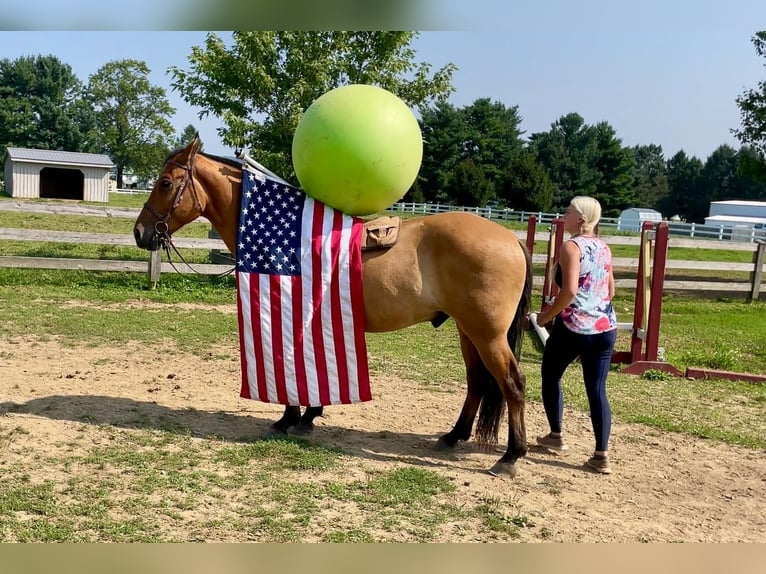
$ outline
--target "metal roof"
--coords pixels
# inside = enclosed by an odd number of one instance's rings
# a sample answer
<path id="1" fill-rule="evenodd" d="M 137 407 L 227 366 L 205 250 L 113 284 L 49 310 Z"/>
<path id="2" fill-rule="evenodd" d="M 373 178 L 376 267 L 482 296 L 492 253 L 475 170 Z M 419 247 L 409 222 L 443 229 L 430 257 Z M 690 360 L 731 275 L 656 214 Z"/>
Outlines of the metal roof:
<path id="1" fill-rule="evenodd" d="M 13 161 L 64 165 L 95 166 L 110 168 L 114 165 L 109 156 L 102 154 L 98 154 L 75 152 L 8 147 L 7 152 L 8 157 Z"/>
<path id="2" fill-rule="evenodd" d="M 658 211 L 651 208 L 628 208 L 622 211 L 622 213 L 630 212 L 641 213 L 661 215 Z"/>
<path id="3" fill-rule="evenodd" d="M 722 200 L 720 201 L 711 201 L 710 204 L 733 205 L 751 207 L 762 207 L 766 206 L 766 201 L 737 200 Z"/>

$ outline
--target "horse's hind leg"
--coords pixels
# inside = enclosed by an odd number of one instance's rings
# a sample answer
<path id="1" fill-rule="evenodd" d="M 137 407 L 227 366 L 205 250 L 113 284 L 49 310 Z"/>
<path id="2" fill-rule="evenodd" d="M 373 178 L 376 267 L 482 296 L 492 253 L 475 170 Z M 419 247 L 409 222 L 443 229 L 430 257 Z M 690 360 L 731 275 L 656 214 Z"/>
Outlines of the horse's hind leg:
<path id="1" fill-rule="evenodd" d="M 460 330 L 460 343 L 462 355 L 466 366 L 467 388 L 467 394 L 459 417 L 452 430 L 440 437 L 437 443 L 437 449 L 442 450 L 453 448 L 459 440 L 466 441 L 470 439 L 474 421 L 485 389 L 488 384 L 495 384 L 492 376 L 484 365 L 475 346 L 464 333 Z"/>
<path id="2" fill-rule="evenodd" d="M 525 418 L 525 392 L 526 380 L 508 344 L 506 337 L 502 336 L 484 346 L 476 345 L 486 366 L 498 382 L 508 408 L 509 431 L 507 451 L 489 471 L 494 475 L 515 476 L 516 472 L 515 460 L 527 454 Z"/>
<path id="3" fill-rule="evenodd" d="M 299 422 L 292 432 L 297 435 L 304 436 L 310 435 L 313 432 L 314 428 L 313 420 L 318 416 L 322 416 L 323 412 L 323 406 L 313 406 L 311 407 L 307 407 Z"/>

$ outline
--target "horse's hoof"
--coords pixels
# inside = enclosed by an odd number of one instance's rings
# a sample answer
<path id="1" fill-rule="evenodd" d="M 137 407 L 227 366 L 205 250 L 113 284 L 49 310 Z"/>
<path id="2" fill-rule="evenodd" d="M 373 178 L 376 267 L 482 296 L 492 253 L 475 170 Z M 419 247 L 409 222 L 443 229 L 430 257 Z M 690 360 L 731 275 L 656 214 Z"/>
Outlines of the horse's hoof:
<path id="1" fill-rule="evenodd" d="M 262 435 L 262 440 L 266 440 L 278 438 L 283 438 L 287 436 L 287 432 L 283 430 L 276 428 L 272 426 Z"/>
<path id="2" fill-rule="evenodd" d="M 435 451 L 449 451 L 453 449 L 455 445 L 449 443 L 442 435 L 435 444 Z"/>
<path id="3" fill-rule="evenodd" d="M 495 465 L 488 470 L 489 474 L 498 477 L 514 478 L 517 473 L 517 469 L 515 464 L 507 462 L 498 461 Z"/>
<path id="4" fill-rule="evenodd" d="M 297 436 L 308 436 L 312 434 L 314 430 L 314 425 L 311 423 L 306 424 L 302 423 L 293 428 L 291 432 Z"/>

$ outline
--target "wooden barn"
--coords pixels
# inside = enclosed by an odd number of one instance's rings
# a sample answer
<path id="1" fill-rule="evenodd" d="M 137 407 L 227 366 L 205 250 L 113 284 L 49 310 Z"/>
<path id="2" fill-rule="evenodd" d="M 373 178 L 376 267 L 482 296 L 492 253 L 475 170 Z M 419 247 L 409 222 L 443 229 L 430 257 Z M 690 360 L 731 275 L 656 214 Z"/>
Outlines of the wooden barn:
<path id="1" fill-rule="evenodd" d="M 4 158 L 5 190 L 8 195 L 15 198 L 52 198 L 109 203 L 109 177 L 113 164 L 108 155 L 61 151 L 8 147 Z"/>

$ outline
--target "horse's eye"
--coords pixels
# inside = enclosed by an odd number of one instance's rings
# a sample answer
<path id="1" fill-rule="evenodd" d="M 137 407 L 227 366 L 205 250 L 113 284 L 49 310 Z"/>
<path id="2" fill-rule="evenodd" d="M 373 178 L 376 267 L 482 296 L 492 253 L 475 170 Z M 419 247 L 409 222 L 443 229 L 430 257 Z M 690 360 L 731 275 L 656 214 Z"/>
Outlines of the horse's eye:
<path id="1" fill-rule="evenodd" d="M 163 179 L 160 183 L 161 187 L 165 190 L 168 190 L 172 188 L 173 183 L 172 181 L 167 179 Z"/>

